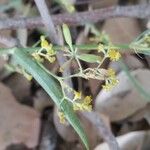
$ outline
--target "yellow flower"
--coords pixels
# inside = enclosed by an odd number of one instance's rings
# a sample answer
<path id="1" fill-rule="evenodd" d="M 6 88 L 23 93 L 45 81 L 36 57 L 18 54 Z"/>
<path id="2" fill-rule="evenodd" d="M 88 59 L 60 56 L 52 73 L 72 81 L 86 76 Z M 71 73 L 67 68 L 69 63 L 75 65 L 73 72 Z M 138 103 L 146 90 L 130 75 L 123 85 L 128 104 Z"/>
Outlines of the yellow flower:
<path id="1" fill-rule="evenodd" d="M 118 61 L 120 59 L 121 55 L 117 50 L 111 49 L 108 51 L 108 56 L 110 59 L 110 60 L 114 61 Z"/>
<path id="2" fill-rule="evenodd" d="M 74 100 L 79 99 L 81 99 L 82 94 L 83 93 L 79 92 L 74 91 Z"/>
<path id="3" fill-rule="evenodd" d="M 46 40 L 44 36 L 42 36 L 40 37 L 41 41 L 41 47 L 45 49 L 47 49 L 47 48 L 49 45 L 48 41 Z"/>
<path id="4" fill-rule="evenodd" d="M 53 49 L 53 45 L 48 43 L 48 42 L 45 38 L 44 36 L 41 36 L 40 40 L 41 38 L 41 48 L 45 49 L 49 55 L 54 55 L 55 53 L 55 51 Z"/>
<path id="5" fill-rule="evenodd" d="M 66 121 L 65 120 L 65 116 L 63 112 L 59 111 L 58 114 L 58 118 L 59 116 L 60 123 L 64 124 Z"/>
<path id="6" fill-rule="evenodd" d="M 55 57 L 46 55 L 45 58 L 51 63 L 52 63 L 57 59 Z"/>
<path id="7" fill-rule="evenodd" d="M 115 78 L 112 78 L 111 80 L 111 84 L 114 86 L 116 86 L 119 82 L 120 81 Z"/>
<path id="8" fill-rule="evenodd" d="M 57 59 L 53 56 L 56 54 L 54 50 L 53 51 L 53 47 L 51 43 L 50 45 L 47 40 L 46 40 L 44 36 L 41 36 L 40 40 L 41 38 L 41 49 L 39 51 L 32 53 L 32 55 L 37 61 L 41 62 L 45 61 L 43 60 L 46 59 L 51 63 L 52 63 Z M 46 52 L 42 52 L 43 48 Z"/>
<path id="9" fill-rule="evenodd" d="M 119 81 L 115 78 L 111 78 L 111 79 L 105 81 L 105 85 L 102 85 L 102 88 L 107 91 L 109 91 L 113 89 L 115 85 L 116 86 L 117 85 Z"/>
<path id="10" fill-rule="evenodd" d="M 92 109 L 91 100 L 92 102 L 91 96 L 86 96 L 83 101 L 84 102 L 74 102 L 73 104 L 73 108 L 76 112 L 77 110 L 84 111 L 91 111 Z"/>
<path id="11" fill-rule="evenodd" d="M 115 71 L 111 68 L 109 68 L 107 72 L 108 76 L 110 77 L 114 77 L 115 75 Z"/>
<path id="12" fill-rule="evenodd" d="M 102 85 L 102 88 L 106 91 L 110 91 L 112 88 L 113 87 L 109 84 L 104 84 L 106 85 Z"/>
<path id="13" fill-rule="evenodd" d="M 86 96 L 84 99 L 84 103 L 86 104 L 90 104 L 92 101 L 92 97 L 90 96 Z"/>
<path id="14" fill-rule="evenodd" d="M 88 112 L 92 111 L 92 105 L 83 105 L 83 107 L 85 111 L 90 111 Z"/>
<path id="15" fill-rule="evenodd" d="M 105 81 L 105 85 L 102 85 L 102 88 L 107 91 L 110 91 L 113 87 L 117 85 L 119 81 L 117 79 L 115 75 L 115 71 L 114 70 L 110 68 L 110 69 L 107 70 L 107 79 Z"/>

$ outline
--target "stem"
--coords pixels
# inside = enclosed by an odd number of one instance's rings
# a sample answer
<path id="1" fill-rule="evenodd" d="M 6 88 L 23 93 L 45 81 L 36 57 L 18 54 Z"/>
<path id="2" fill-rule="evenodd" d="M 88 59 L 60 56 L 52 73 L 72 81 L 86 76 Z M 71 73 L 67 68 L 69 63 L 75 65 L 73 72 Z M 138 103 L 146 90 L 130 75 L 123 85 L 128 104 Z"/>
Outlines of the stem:
<path id="1" fill-rule="evenodd" d="M 99 69 L 105 60 L 107 58 L 104 56 L 102 60 L 98 66 L 97 65 L 97 69 Z"/>
<path id="2" fill-rule="evenodd" d="M 122 45 L 115 44 L 117 45 L 109 46 L 105 46 L 105 48 L 112 49 L 116 49 L 120 51 L 121 52 L 135 52 L 133 51 L 129 51 L 130 49 L 134 49 L 138 50 L 139 53 L 142 53 L 148 51 L 146 52 L 150 51 L 150 48 L 146 47 L 140 47 L 139 45 L 127 44 L 120 44 Z M 81 45 L 73 45 L 74 48 L 78 48 L 80 50 L 85 50 L 90 51 L 98 49 L 98 44 L 83 44 Z M 41 47 L 28 47 L 26 48 L 19 48 L 20 50 L 24 50 L 30 53 L 32 53 L 39 49 L 41 49 Z M 66 46 L 61 46 L 55 45 L 53 46 L 54 50 L 58 51 L 62 51 L 62 49 L 69 48 L 69 47 L 65 45 Z M 3 54 L 14 49 L 14 47 L 12 48 L 0 48 L 0 54 Z"/>
<path id="3" fill-rule="evenodd" d="M 76 62 L 77 61 L 80 71 L 81 74 L 83 71 L 80 61 L 79 62 L 78 58 L 75 58 Z"/>
<path id="4" fill-rule="evenodd" d="M 71 76 L 61 77 L 57 77 L 61 79 L 66 79 L 76 77 L 80 77 L 81 76 L 82 77 L 80 73 L 76 73 L 78 74 L 69 75 Z"/>
<path id="5" fill-rule="evenodd" d="M 116 17 L 128 17 L 145 19 L 147 18 L 148 19 L 150 15 L 150 5 L 148 4 L 139 5 L 141 4 L 137 5 L 127 6 L 115 6 L 104 8 L 98 9 L 91 11 L 78 12 L 70 14 L 68 13 L 61 14 L 55 15 L 52 16 L 52 20 L 54 21 L 55 25 L 60 25 L 64 23 L 75 26 L 76 25 L 84 25 L 88 23 L 95 23 L 109 18 Z M 32 18 L 26 18 L 0 19 L 0 30 L 3 29 L 9 29 L 28 28 L 35 28 L 39 27 L 44 26 L 44 21 L 39 17 L 36 17 Z M 49 19 L 50 18 L 46 19 L 49 20 Z M 44 0 L 39 0 L 42 1 Z"/>

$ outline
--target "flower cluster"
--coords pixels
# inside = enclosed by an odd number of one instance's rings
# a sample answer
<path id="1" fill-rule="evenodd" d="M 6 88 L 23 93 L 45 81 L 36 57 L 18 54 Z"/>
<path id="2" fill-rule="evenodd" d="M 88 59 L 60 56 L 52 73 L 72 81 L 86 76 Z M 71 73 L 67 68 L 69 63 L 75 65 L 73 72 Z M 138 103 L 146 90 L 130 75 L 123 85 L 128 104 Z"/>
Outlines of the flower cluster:
<path id="1" fill-rule="evenodd" d="M 115 72 L 113 69 L 108 69 L 107 73 L 106 77 L 107 76 L 105 81 L 105 85 L 104 85 L 101 87 L 107 91 L 110 91 L 112 88 L 118 84 L 118 80 L 116 79 Z"/>
<path id="2" fill-rule="evenodd" d="M 77 76 L 82 77 L 86 79 L 90 79 L 105 80 L 105 84 L 101 87 L 107 91 L 111 90 L 118 82 L 117 78 L 116 80 L 115 71 L 112 69 L 108 69 L 108 70 L 101 68 L 101 66 L 105 60 L 105 59 L 109 58 L 112 61 L 117 61 L 120 59 L 121 55 L 116 49 L 112 49 L 112 46 L 108 46 L 110 45 L 108 42 L 104 44 L 101 44 L 104 42 L 100 42 L 100 43 L 97 50 L 100 54 L 101 60 L 96 68 L 89 68 L 83 69 L 81 64 L 80 63 L 79 59 L 92 63 L 96 62 L 95 59 L 97 59 L 96 55 L 86 55 L 87 59 L 80 57 L 76 50 L 74 55 L 76 55 L 79 57 L 76 57 L 78 65 L 80 68 L 80 72 L 77 73 L 71 76 Z M 64 78 L 61 78 L 60 76 L 59 81 L 60 82 L 62 89 L 63 95 L 64 97 L 62 98 L 66 99 L 72 103 L 73 109 L 75 111 L 91 111 L 92 109 L 92 103 L 91 105 L 92 100 L 91 96 L 86 96 L 84 97 L 81 92 L 78 92 L 73 89 L 64 83 Z M 49 61 L 50 63 L 54 62 L 56 58 L 55 57 L 56 53 L 53 48 L 53 45 L 48 43 L 44 36 L 41 36 L 41 48 L 36 52 L 31 55 L 37 60 L 41 62 L 45 59 Z M 66 121 L 65 117 L 64 112 L 60 111 L 58 113 L 59 118 L 61 123 L 65 123 Z M 60 69 L 61 73 L 63 70 L 64 66 L 66 67 L 69 61 L 69 63 L 70 63 L 69 59 L 68 62 L 64 63 L 64 64 Z M 66 50 L 63 51 L 68 53 L 63 55 L 65 56 L 73 56 L 71 55 L 70 55 L 70 51 L 65 49 Z M 73 99 L 70 99 L 68 95 L 68 93 L 72 93 L 74 95 Z M 104 38 L 106 42 L 106 40 L 108 38 Z M 68 44 L 68 40 L 67 38 L 67 42 Z M 70 39 L 69 42 L 71 41 Z"/>
<path id="3" fill-rule="evenodd" d="M 118 61 L 120 59 L 121 55 L 118 50 L 114 49 L 111 49 L 111 46 L 106 46 L 106 48 L 103 44 L 99 44 L 98 47 L 97 51 L 100 52 L 102 52 L 104 55 L 104 61 L 106 57 L 107 58 L 108 58 L 112 61 Z M 110 91 L 112 88 L 118 84 L 118 80 L 116 79 L 115 72 L 113 69 L 108 69 L 106 73 L 106 70 L 102 72 L 105 73 L 102 75 L 105 75 L 105 85 L 104 85 L 101 87 L 107 91 Z M 100 70 L 102 70 L 101 68 Z"/>
<path id="4" fill-rule="evenodd" d="M 73 101 L 79 99 L 81 99 L 82 95 L 82 93 L 80 92 L 74 91 L 74 97 Z"/>
<path id="5" fill-rule="evenodd" d="M 55 54 L 56 54 L 51 43 L 50 45 L 47 40 L 46 40 L 44 36 L 41 36 L 41 49 L 36 52 L 32 53 L 32 55 L 37 61 L 42 62 L 44 61 L 44 58 L 50 62 L 51 63 L 53 63 L 54 62 L 56 58 L 55 59 Z"/>
<path id="6" fill-rule="evenodd" d="M 76 112 L 77 110 L 86 111 L 91 111 L 92 109 L 92 105 L 91 104 L 92 100 L 91 96 L 88 96 L 84 97 L 84 99 L 81 92 L 76 92 L 78 91 L 73 90 L 74 96 L 72 103 L 73 101 L 73 108 Z M 81 99 L 83 98 L 83 100 Z"/>
<path id="7" fill-rule="evenodd" d="M 108 49 L 108 56 L 110 59 L 110 60 L 114 61 L 118 61 L 120 59 L 121 55 L 118 51 L 114 49 L 110 49 L 109 51 Z"/>
<path id="8" fill-rule="evenodd" d="M 106 49 L 105 46 L 103 44 L 99 44 L 97 50 L 100 54 L 101 51 L 104 55 L 104 58 L 108 58 L 106 57 L 110 58 L 111 61 L 118 61 L 120 59 L 121 55 L 118 50 L 112 49 L 110 48 L 109 50 L 108 46 Z"/>
<path id="9" fill-rule="evenodd" d="M 92 100 L 91 96 L 87 96 L 83 99 L 84 100 L 80 102 L 74 101 L 73 106 L 73 108 L 76 112 L 77 110 L 84 111 L 91 111 L 92 109 L 92 105 L 91 104 Z"/>
<path id="10" fill-rule="evenodd" d="M 74 112 L 75 111 L 79 111 L 77 110 L 84 111 L 92 111 L 92 103 L 91 105 L 92 100 L 91 96 L 88 96 L 84 97 L 84 99 L 81 92 L 78 92 L 74 90 L 69 87 L 68 91 L 69 90 L 71 92 L 73 92 L 74 96 L 73 100 L 70 100 L 70 101 L 72 104 Z M 65 116 L 63 112 L 62 111 L 58 111 L 58 115 L 60 122 L 60 123 L 65 124 L 66 122 Z M 67 97 L 65 98 L 69 100 L 69 98 L 68 99 Z M 66 87 L 67 88 L 68 88 L 67 84 Z M 81 99 L 83 98 L 83 100 Z"/>

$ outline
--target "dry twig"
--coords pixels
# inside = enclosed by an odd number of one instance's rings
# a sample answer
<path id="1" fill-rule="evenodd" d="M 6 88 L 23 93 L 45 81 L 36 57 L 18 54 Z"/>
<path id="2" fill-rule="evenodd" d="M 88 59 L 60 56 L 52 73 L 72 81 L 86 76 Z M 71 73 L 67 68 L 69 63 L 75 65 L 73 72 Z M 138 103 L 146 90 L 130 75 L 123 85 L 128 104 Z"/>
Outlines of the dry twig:
<path id="1" fill-rule="evenodd" d="M 144 5 L 125 6 L 117 6 L 104 8 L 91 11 L 79 12 L 71 14 L 67 13 L 63 14 L 53 15 L 52 18 L 56 26 L 57 25 L 61 25 L 62 23 L 66 23 L 70 25 L 84 25 L 87 23 L 95 23 L 102 20 L 114 17 L 132 17 L 142 19 L 150 18 L 150 5 L 142 4 Z M 35 28 L 44 26 L 44 21 L 39 17 L 36 17 L 32 18 L 20 18 L 4 19 L 0 19 L 0 30 L 3 29 L 8 29 L 27 28 Z"/>

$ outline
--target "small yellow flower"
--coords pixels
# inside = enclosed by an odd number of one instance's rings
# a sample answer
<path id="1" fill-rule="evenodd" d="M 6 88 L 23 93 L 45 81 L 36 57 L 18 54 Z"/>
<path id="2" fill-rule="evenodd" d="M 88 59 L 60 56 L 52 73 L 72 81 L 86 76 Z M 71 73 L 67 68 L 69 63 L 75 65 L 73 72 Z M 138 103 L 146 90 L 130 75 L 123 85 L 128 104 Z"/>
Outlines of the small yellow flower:
<path id="1" fill-rule="evenodd" d="M 110 59 L 110 60 L 114 61 L 118 61 L 120 59 L 121 55 L 117 50 L 111 49 L 108 51 L 108 56 Z"/>
<path id="2" fill-rule="evenodd" d="M 48 41 L 44 38 L 46 37 L 42 36 L 40 37 L 41 41 L 41 47 L 45 49 L 47 49 L 48 46 L 49 48 L 49 44 Z"/>
<path id="3" fill-rule="evenodd" d="M 115 78 L 111 78 L 111 79 L 105 81 L 105 85 L 102 85 L 102 88 L 107 91 L 109 91 L 113 89 L 115 85 L 116 86 L 117 85 L 119 81 Z"/>
<path id="4" fill-rule="evenodd" d="M 50 44 L 49 45 L 47 48 L 47 53 L 50 55 L 54 55 L 55 53 L 54 49 L 53 51 L 53 46 L 54 45 Z"/>
<path id="5" fill-rule="evenodd" d="M 55 51 L 53 49 L 53 45 L 48 43 L 48 42 L 45 38 L 44 36 L 41 36 L 40 40 L 41 38 L 41 48 L 46 50 L 49 55 L 54 55 L 55 53 Z"/>
<path id="6" fill-rule="evenodd" d="M 110 84 L 104 84 L 106 85 L 102 85 L 102 88 L 106 91 L 112 91 L 110 90 L 114 87 Z"/>
<path id="7" fill-rule="evenodd" d="M 116 86 L 119 82 L 120 81 L 115 78 L 112 78 L 111 80 L 111 84 L 114 86 Z"/>
<path id="8" fill-rule="evenodd" d="M 92 106 L 91 101 L 92 103 L 92 97 L 90 96 L 86 96 L 83 101 L 83 106 L 84 110 L 88 111 L 92 111 Z"/>
<path id="9" fill-rule="evenodd" d="M 60 111 L 58 113 L 58 118 L 59 116 L 60 123 L 64 124 L 66 122 L 64 113 Z"/>
<path id="10" fill-rule="evenodd" d="M 74 91 L 74 100 L 81 99 L 82 93 L 80 92 Z"/>
<path id="11" fill-rule="evenodd" d="M 107 70 L 107 79 L 105 81 L 105 85 L 102 86 L 103 89 L 107 91 L 110 91 L 113 87 L 117 85 L 119 81 L 117 79 L 115 75 L 115 71 L 114 70 L 110 68 L 110 69 Z"/>
<path id="12" fill-rule="evenodd" d="M 110 77 L 114 77 L 115 75 L 115 71 L 111 68 L 109 68 L 107 72 L 108 76 Z"/>
<path id="13" fill-rule="evenodd" d="M 55 57 L 46 55 L 45 58 L 51 63 L 52 63 L 57 59 Z"/>
<path id="14" fill-rule="evenodd" d="M 84 99 L 84 103 L 86 104 L 90 104 L 92 101 L 92 97 L 90 96 L 86 96 Z"/>
<path id="15" fill-rule="evenodd" d="M 46 40 L 44 36 L 41 36 L 40 40 L 41 38 L 41 49 L 36 52 L 32 53 L 32 55 L 37 61 L 41 62 L 45 61 L 43 60 L 46 59 L 51 63 L 52 63 L 57 59 L 53 56 L 56 54 L 54 50 L 53 51 L 53 47 L 51 43 L 50 45 L 47 40 Z M 47 51 L 43 53 L 42 50 Z"/>
<path id="16" fill-rule="evenodd" d="M 83 105 L 83 107 L 85 111 L 90 111 L 88 112 L 92 111 L 92 105 Z"/>
<path id="17" fill-rule="evenodd" d="M 74 102 L 73 104 L 73 108 L 76 112 L 77 110 L 84 111 L 91 111 L 92 109 L 91 100 L 92 102 L 91 96 L 86 96 L 83 101 L 84 102 Z"/>

